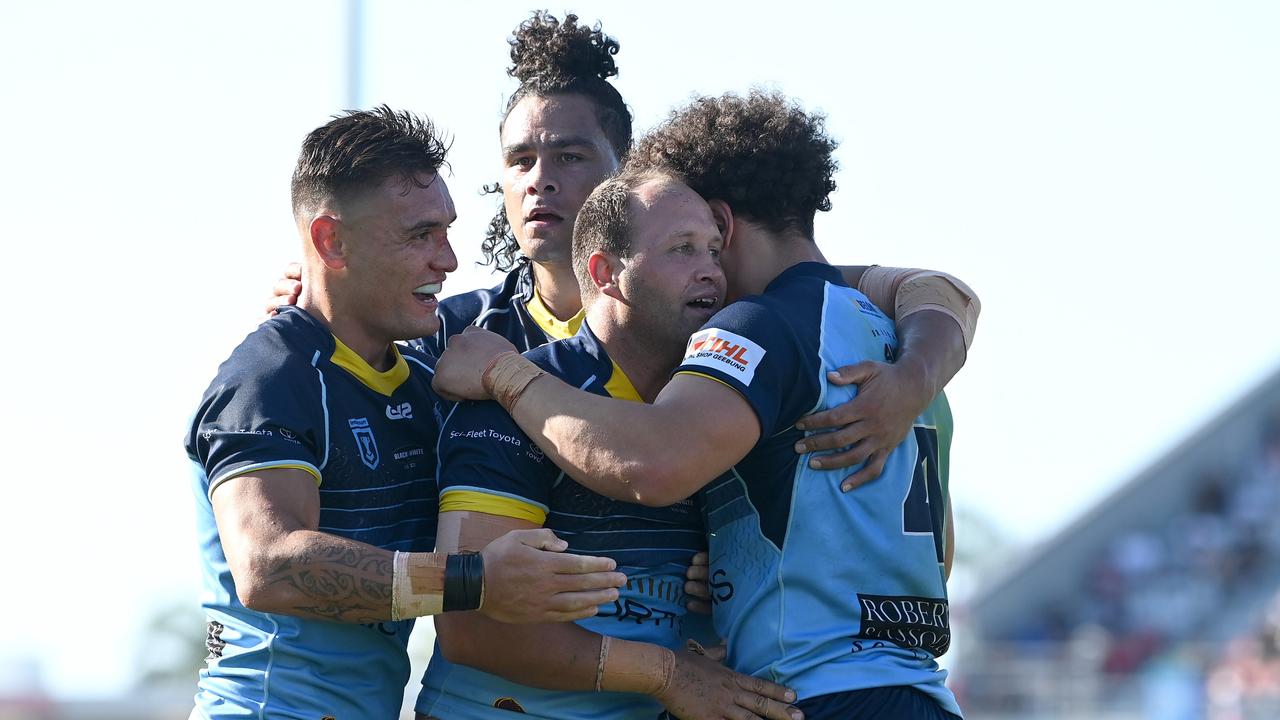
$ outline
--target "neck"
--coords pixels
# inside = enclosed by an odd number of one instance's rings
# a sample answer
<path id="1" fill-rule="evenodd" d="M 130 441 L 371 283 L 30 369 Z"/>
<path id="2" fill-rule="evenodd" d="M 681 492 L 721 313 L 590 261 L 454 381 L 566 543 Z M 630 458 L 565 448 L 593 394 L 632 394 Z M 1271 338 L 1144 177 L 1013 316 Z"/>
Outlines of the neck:
<path id="1" fill-rule="evenodd" d="M 654 352 L 652 338 L 643 337 L 645 333 L 632 331 L 628 332 L 609 302 L 602 299 L 591 305 L 587 313 L 587 321 L 610 357 L 623 371 L 646 403 L 652 403 L 669 379 L 671 373 L 679 363 L 681 346 L 669 355 Z"/>
<path id="2" fill-rule="evenodd" d="M 825 257 L 815 242 L 797 233 L 775 233 L 759 228 L 753 228 L 741 237 L 743 244 L 736 252 L 746 252 L 752 259 L 749 267 L 742 269 L 751 275 L 751 287 L 746 291 L 749 295 L 763 292 L 770 282 L 792 266 L 805 262 L 828 263 Z M 734 243 L 740 239 L 735 237 Z"/>
<path id="3" fill-rule="evenodd" d="M 392 342 L 384 338 L 379 338 L 349 314 L 338 311 L 341 303 L 337 301 L 332 292 L 327 292 L 322 281 L 314 281 L 308 276 L 297 306 L 306 311 L 366 362 L 376 371 L 385 372 L 394 365 L 394 355 L 391 351 Z"/>
<path id="4" fill-rule="evenodd" d="M 579 312 L 582 307 L 579 286 L 571 265 L 564 263 L 535 262 L 532 266 L 536 290 L 543 303 L 558 320 L 567 321 Z"/>

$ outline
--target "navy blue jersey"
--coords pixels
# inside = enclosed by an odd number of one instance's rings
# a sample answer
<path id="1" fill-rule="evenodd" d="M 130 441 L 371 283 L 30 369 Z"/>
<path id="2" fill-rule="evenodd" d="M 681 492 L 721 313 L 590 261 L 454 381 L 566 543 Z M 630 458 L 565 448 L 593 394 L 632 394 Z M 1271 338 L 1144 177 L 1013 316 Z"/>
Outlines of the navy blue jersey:
<path id="1" fill-rule="evenodd" d="M 412 341 L 411 346 L 437 358 L 447 346 L 448 338 L 463 331 L 468 326 L 473 325 L 492 331 L 508 339 L 521 353 L 555 340 L 569 338 L 577 333 L 584 315 L 582 311 L 567 321 L 560 321 L 547 309 L 535 290 L 531 263 L 524 259 L 508 273 L 501 284 L 489 289 L 481 289 L 445 298 L 440 303 L 437 314 L 441 321 L 439 331 L 433 336 Z"/>
<path id="2" fill-rule="evenodd" d="M 892 322 L 860 293 L 846 286 L 835 268 L 819 263 L 801 263 L 780 274 L 761 295 L 745 298 L 723 309 L 691 338 L 678 373 L 700 374 L 728 385 L 747 399 L 761 427 L 760 441 L 733 470 L 702 491 L 710 533 L 711 585 L 716 629 L 728 642 L 728 664 L 739 672 L 765 677 L 795 689 L 801 699 L 867 688 L 909 686 L 929 695 L 947 712 L 960 713 L 935 658 L 946 651 L 950 638 L 947 595 L 942 567 L 950 415 L 942 398 L 918 421 L 915 431 L 889 455 L 881 478 L 847 495 L 838 489 L 848 469 L 816 471 L 792 447 L 803 436 L 793 425 L 801 416 L 845 403 L 857 393 L 853 386 L 837 387 L 826 382 L 827 371 L 865 360 L 892 360 L 898 343 Z"/>
<path id="3" fill-rule="evenodd" d="M 378 373 L 304 310 L 289 307 L 261 325 L 224 361 L 198 408 L 185 446 L 194 464 L 204 587 L 202 602 L 208 618 L 210 655 L 200 676 L 197 706 L 203 717 L 396 717 L 410 669 L 406 647 L 413 621 L 355 624 L 319 621 L 246 609 L 239 601 L 214 518 L 211 496 L 223 482 L 242 475 L 280 468 L 302 469 L 316 478 L 320 497 L 319 530 L 389 550 L 432 551 L 437 517 L 435 441 L 441 420 L 439 402 L 430 387 L 433 359 L 409 349 L 397 349 L 394 367 Z"/>
<path id="4" fill-rule="evenodd" d="M 524 519 L 551 529 L 570 544 L 567 552 L 612 557 L 629 579 L 616 602 L 601 607 L 599 614 L 578 624 L 600 634 L 680 648 L 687 633 L 702 632 L 686 625 L 684 577 L 692 555 L 705 547 L 704 521 L 696 500 L 687 500 L 666 508 L 651 508 L 609 499 L 584 488 L 560 470 L 526 435 L 497 403 L 461 403 L 445 421 L 439 446 L 441 511 L 473 511 Z M 656 718 L 662 708 L 649 697 L 631 694 L 549 691 L 526 687 L 468 667 L 452 665 L 438 651 L 432 658 L 417 711 L 447 718 L 508 718 L 510 708 L 520 707 L 528 715 L 565 720 L 597 718 Z M 526 356 L 553 375 L 592 393 L 640 401 L 634 388 L 585 323 L 578 335 L 530 351 Z"/>

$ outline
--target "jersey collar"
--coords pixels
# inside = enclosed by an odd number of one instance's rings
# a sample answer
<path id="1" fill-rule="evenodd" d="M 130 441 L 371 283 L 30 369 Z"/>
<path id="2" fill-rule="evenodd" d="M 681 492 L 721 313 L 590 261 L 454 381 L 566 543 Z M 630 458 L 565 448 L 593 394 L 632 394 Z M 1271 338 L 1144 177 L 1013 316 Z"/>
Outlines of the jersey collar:
<path id="1" fill-rule="evenodd" d="M 335 336 L 332 337 L 336 346 L 330 362 L 347 371 L 363 384 L 374 391 L 389 397 L 408 377 L 410 372 L 407 363 L 394 343 L 391 347 L 395 360 L 391 368 L 384 372 L 377 371 L 360 356 Z"/>
<path id="2" fill-rule="evenodd" d="M 558 320 L 541 299 L 535 287 L 525 305 L 529 315 L 551 340 L 559 340 L 571 337 L 578 333 L 585 315 L 585 308 L 581 309 L 572 317 L 566 321 Z"/>

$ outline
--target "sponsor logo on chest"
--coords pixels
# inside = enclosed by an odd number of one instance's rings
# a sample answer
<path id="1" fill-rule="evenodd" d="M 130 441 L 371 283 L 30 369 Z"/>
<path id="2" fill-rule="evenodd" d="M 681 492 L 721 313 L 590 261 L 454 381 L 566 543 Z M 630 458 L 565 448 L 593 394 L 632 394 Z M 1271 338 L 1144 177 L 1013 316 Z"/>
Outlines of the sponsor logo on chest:
<path id="1" fill-rule="evenodd" d="M 724 330 L 712 328 L 698 332 L 690 338 L 682 364 L 700 366 L 718 370 L 749 386 L 753 380 L 755 371 L 766 352 L 760 345 L 740 335 Z"/>
<path id="2" fill-rule="evenodd" d="M 413 412 L 411 404 L 407 402 L 403 402 L 398 405 L 388 405 L 386 408 L 386 417 L 392 420 L 413 419 Z"/>

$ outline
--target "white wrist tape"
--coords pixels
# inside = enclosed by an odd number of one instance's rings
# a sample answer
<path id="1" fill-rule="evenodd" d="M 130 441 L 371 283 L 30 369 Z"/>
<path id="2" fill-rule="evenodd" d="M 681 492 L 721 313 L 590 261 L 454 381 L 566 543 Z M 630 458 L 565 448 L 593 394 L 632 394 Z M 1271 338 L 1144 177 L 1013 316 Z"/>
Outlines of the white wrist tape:
<path id="1" fill-rule="evenodd" d="M 392 620 L 401 620 L 443 613 L 443 593 L 440 587 L 440 581 L 431 582 L 421 573 L 413 572 L 419 568 L 427 568 L 434 573 L 439 573 L 434 564 L 429 561 L 413 562 L 411 568 L 411 560 L 419 557 L 434 558 L 433 554 L 394 551 L 393 568 L 391 610 Z"/>

